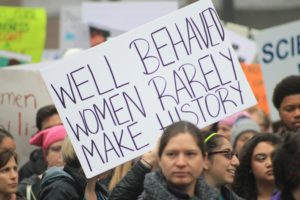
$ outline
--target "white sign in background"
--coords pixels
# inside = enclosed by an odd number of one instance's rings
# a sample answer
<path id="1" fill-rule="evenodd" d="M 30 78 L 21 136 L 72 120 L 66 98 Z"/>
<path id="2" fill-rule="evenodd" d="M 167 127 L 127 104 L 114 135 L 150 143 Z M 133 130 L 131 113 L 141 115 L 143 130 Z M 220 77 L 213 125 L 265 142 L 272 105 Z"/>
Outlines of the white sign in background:
<path id="1" fill-rule="evenodd" d="M 89 29 L 88 25 L 83 23 L 82 20 L 82 11 L 81 6 L 67 5 L 69 6 L 63 6 L 60 11 L 60 50 L 64 52 L 69 49 L 72 48 L 81 48 L 86 49 L 90 47 L 89 38 L 90 38 L 89 33 Z"/>
<path id="2" fill-rule="evenodd" d="M 0 70 L 0 125 L 9 131 L 13 136 L 16 142 L 17 150 L 19 161 L 19 167 L 29 160 L 29 156 L 34 147 L 35 146 L 29 144 L 29 139 L 37 130 L 35 120 L 37 110 L 43 106 L 48 105 L 53 103 L 42 78 L 39 70 L 50 63 L 40 63 L 38 64 L 22 64 L 24 65 L 5 67 Z"/>
<path id="3" fill-rule="evenodd" d="M 95 47 L 84 51 L 60 61 L 57 65 L 42 70 L 43 77 L 58 110 L 69 135 L 87 178 L 92 177 L 146 152 L 154 147 L 164 128 L 174 122 L 180 120 L 186 120 L 203 127 L 255 104 L 256 100 L 250 88 L 214 8 L 211 2 L 203 0 L 151 22 Z"/>
<path id="4" fill-rule="evenodd" d="M 240 62 L 246 63 L 250 64 L 254 62 L 256 54 L 257 54 L 257 48 L 256 44 L 253 40 L 249 39 L 246 37 L 234 32 L 230 30 L 225 28 L 225 31 L 228 36 L 237 55 Z"/>
<path id="5" fill-rule="evenodd" d="M 300 20 L 292 22 L 286 24 L 262 30 L 255 36 L 257 43 L 260 62 L 262 66 L 262 70 L 267 94 L 268 104 L 270 106 L 271 116 L 272 120 L 279 120 L 278 110 L 273 106 L 272 99 L 273 92 L 276 85 L 278 83 L 284 78 L 290 75 L 300 75 L 300 52 L 299 48 L 300 34 Z"/>
<path id="6" fill-rule="evenodd" d="M 87 24 L 110 31 L 111 37 L 114 37 L 120 34 L 142 25 L 164 15 L 173 11 L 177 10 L 179 6 L 177 1 L 144 1 L 142 2 L 83 2 L 82 7 L 82 21 Z"/>

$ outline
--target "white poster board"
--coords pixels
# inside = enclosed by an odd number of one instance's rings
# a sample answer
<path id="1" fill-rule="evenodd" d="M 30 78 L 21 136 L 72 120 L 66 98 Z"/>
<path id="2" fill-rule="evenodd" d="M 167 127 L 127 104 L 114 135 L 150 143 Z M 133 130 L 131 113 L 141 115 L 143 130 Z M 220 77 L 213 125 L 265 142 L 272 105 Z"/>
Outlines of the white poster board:
<path id="1" fill-rule="evenodd" d="M 19 158 L 19 166 L 22 166 L 25 162 L 29 160 L 29 156 L 34 147 L 29 144 L 29 139 L 37 130 L 35 120 L 37 110 L 41 107 L 53 103 L 46 87 L 42 79 L 39 69 L 49 64 L 47 63 L 40 63 L 38 64 L 26 64 L 18 66 L 7 67 L 0 70 L 0 125 L 12 133 L 15 139 Z"/>
<path id="2" fill-rule="evenodd" d="M 272 120 L 278 120 L 279 118 L 278 112 L 274 106 L 272 102 L 272 97 L 275 86 L 284 78 L 290 75 L 296 74 L 300 74 L 300 54 L 299 50 L 300 32 L 300 20 L 297 21 L 274 27 L 266 29 L 261 31 L 255 36 L 257 43 L 260 62 L 262 66 L 262 70 L 267 94 L 267 98 L 270 106 L 271 116 Z"/>
<path id="3" fill-rule="evenodd" d="M 95 47 L 78 53 L 61 61 L 55 66 L 42 70 L 43 77 L 58 110 L 69 135 L 87 178 L 94 176 L 140 155 L 153 148 L 164 128 L 172 123 L 181 119 L 189 121 L 200 127 L 204 127 L 225 117 L 255 104 L 256 100 L 250 88 L 214 8 L 211 2 L 202 0 L 168 15 L 151 22 Z"/>
<path id="4" fill-rule="evenodd" d="M 89 38 L 89 29 L 88 25 L 83 23 L 82 20 L 82 9 L 80 5 L 77 6 L 73 5 L 69 5 L 67 6 L 63 6 L 60 11 L 60 43 L 59 43 L 62 53 L 71 48 L 79 48 L 86 49 L 90 47 Z"/>
<path id="5" fill-rule="evenodd" d="M 226 33 L 227 34 L 236 53 L 240 62 L 247 63 L 249 64 L 254 62 L 257 52 L 257 48 L 256 43 L 252 40 L 235 32 L 228 29 L 225 29 Z"/>
<path id="6" fill-rule="evenodd" d="M 166 14 L 178 9 L 179 6 L 177 1 L 143 1 L 139 2 L 83 2 L 82 7 L 82 19 L 84 23 L 94 26 L 98 28 L 104 29 L 110 32 L 111 37 L 114 37 L 153 20 Z"/>

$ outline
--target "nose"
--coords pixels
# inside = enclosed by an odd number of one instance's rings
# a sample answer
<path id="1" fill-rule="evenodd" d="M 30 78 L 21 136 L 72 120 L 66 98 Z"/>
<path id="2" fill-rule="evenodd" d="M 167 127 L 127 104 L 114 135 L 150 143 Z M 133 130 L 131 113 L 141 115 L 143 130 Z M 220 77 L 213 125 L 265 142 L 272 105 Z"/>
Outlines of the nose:
<path id="1" fill-rule="evenodd" d="M 295 115 L 293 116 L 298 117 L 300 117 L 300 106 L 296 108 L 295 111 Z"/>
<path id="2" fill-rule="evenodd" d="M 186 166 L 186 159 L 184 155 L 180 154 L 177 159 L 176 161 L 176 165 L 180 167 L 185 166 Z"/>
<path id="3" fill-rule="evenodd" d="M 239 160 L 236 155 L 234 155 L 231 160 L 231 164 L 234 166 L 238 167 L 240 164 Z"/>
<path id="4" fill-rule="evenodd" d="M 272 162 L 270 157 L 269 157 L 266 159 L 265 166 L 268 168 L 272 167 Z"/>
<path id="5" fill-rule="evenodd" d="M 10 173 L 10 178 L 13 180 L 18 179 L 18 172 L 16 170 L 12 170 Z"/>

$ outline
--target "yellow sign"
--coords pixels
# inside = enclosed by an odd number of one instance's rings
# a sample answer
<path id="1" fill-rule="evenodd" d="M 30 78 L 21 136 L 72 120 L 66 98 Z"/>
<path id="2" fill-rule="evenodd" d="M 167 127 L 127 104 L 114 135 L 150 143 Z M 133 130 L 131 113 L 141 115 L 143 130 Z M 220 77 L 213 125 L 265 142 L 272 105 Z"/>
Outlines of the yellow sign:
<path id="1" fill-rule="evenodd" d="M 4 6 L 0 6 L 0 50 L 4 50 L 18 53 L 26 55 L 31 57 L 31 62 L 38 62 L 41 60 L 44 47 L 45 43 L 46 29 L 46 13 L 45 9 L 39 8 L 10 7 Z"/>

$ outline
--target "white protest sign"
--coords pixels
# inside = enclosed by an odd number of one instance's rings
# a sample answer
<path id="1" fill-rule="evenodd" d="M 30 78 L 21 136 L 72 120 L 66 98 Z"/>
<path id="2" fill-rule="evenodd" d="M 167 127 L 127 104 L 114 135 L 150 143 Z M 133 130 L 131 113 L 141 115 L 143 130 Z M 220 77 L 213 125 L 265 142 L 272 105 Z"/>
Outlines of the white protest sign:
<path id="1" fill-rule="evenodd" d="M 67 5 L 69 6 L 64 6 L 61 8 L 60 15 L 60 50 L 62 51 L 66 51 L 67 49 L 74 48 L 81 48 L 86 49 L 90 47 L 89 38 L 89 29 L 88 25 L 83 23 L 82 20 L 82 16 L 81 12 L 82 12 L 81 6 L 75 6 Z"/>
<path id="2" fill-rule="evenodd" d="M 203 0 L 172 13 L 97 46 L 84 51 L 60 61 L 58 65 L 42 70 L 43 77 L 63 121 L 85 173 L 88 178 L 96 175 L 144 153 L 155 146 L 158 138 L 164 128 L 172 123 L 181 119 L 189 121 L 200 127 L 204 127 L 225 117 L 255 104 L 256 100 L 250 88 L 214 8 L 211 2 Z"/>
<path id="3" fill-rule="evenodd" d="M 7 67 L 0 70 L 0 125 L 11 132 L 15 138 L 19 160 L 19 166 L 22 166 L 25 162 L 29 160 L 29 156 L 34 147 L 29 144 L 29 139 L 37 130 L 35 120 L 37 110 L 41 107 L 53 103 L 39 71 L 39 69 L 49 64 L 47 63 L 40 63 L 38 64 L 27 64 Z"/>
<path id="4" fill-rule="evenodd" d="M 260 62 L 262 66 L 262 70 L 267 94 L 268 104 L 272 106 L 270 108 L 272 120 L 278 120 L 279 118 L 278 112 L 274 106 L 273 107 L 272 98 L 273 92 L 276 85 L 278 83 L 284 78 L 290 75 L 296 74 L 300 74 L 300 42 L 300 20 L 297 21 L 274 27 L 263 30 L 255 36 L 257 43 Z"/>
<path id="5" fill-rule="evenodd" d="M 247 38 L 232 31 L 227 29 L 225 29 L 225 31 L 228 36 L 237 55 L 240 62 L 247 63 L 253 63 L 254 60 L 256 55 L 257 51 L 256 43 L 252 40 Z"/>
<path id="6" fill-rule="evenodd" d="M 157 18 L 162 16 L 175 10 L 179 8 L 178 2 L 174 1 L 158 1 L 154 2 L 146 1 L 144 2 L 83 2 L 82 7 L 82 18 L 83 22 L 98 28 L 102 28 L 110 32 L 110 35 L 113 37 L 137 27 Z"/>

